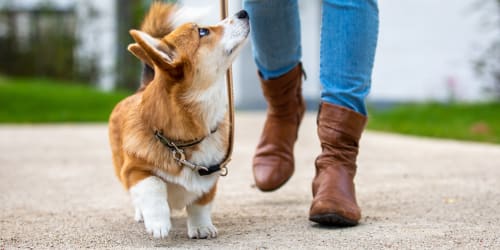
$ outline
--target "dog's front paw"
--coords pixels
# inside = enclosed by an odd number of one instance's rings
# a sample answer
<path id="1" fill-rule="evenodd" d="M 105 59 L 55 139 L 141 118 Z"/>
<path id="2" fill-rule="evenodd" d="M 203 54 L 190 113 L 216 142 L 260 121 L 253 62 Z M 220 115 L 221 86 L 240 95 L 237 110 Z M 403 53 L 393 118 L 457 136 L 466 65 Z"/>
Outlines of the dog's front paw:
<path id="1" fill-rule="evenodd" d="M 155 238 L 166 238 L 168 235 L 169 231 L 171 227 L 171 224 L 168 211 L 155 211 L 155 212 L 151 214 L 145 213 L 143 214 L 144 224 L 147 232 Z"/>
<path id="2" fill-rule="evenodd" d="M 211 204 L 205 205 L 199 205 L 193 204 L 188 206 L 187 205 L 188 219 L 187 221 L 188 233 L 189 238 L 198 239 L 217 238 L 217 230 L 213 224 L 210 216 Z"/>
<path id="3" fill-rule="evenodd" d="M 199 239 L 216 238 L 217 236 L 217 231 L 216 227 L 212 224 L 208 224 L 210 225 L 200 225 L 198 226 L 188 225 L 188 236 L 192 239 Z"/>
<path id="4" fill-rule="evenodd" d="M 170 210 L 167 201 L 167 192 L 165 183 L 157 177 L 152 176 L 142 180 L 131 188 L 130 191 L 135 208 L 135 220 L 139 221 L 143 220 L 147 231 L 150 234 L 155 238 L 166 238 L 171 227 L 170 216 Z"/>

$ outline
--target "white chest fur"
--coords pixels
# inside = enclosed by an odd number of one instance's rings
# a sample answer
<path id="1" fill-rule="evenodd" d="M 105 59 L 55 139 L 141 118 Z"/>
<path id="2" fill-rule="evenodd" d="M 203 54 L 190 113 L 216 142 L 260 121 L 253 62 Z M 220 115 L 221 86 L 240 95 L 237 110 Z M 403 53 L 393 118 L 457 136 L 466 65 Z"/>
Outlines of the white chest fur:
<path id="1" fill-rule="evenodd" d="M 217 173 L 207 176 L 201 176 L 196 172 L 184 167 L 180 175 L 174 176 L 160 170 L 156 170 L 154 174 L 159 177 L 167 183 L 168 201 L 170 207 L 174 209 L 181 209 L 197 200 L 199 198 L 205 193 L 209 192 L 216 182 L 219 177 Z"/>

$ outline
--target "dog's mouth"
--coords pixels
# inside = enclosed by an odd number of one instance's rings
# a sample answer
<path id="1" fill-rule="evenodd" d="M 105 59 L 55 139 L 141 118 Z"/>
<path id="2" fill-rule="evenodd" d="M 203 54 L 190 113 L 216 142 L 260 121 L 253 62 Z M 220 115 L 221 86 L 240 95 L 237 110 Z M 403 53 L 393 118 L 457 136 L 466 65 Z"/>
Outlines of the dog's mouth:
<path id="1" fill-rule="evenodd" d="M 227 49 L 226 52 L 228 56 L 231 56 L 237 54 L 237 53 L 243 46 L 247 42 L 248 38 L 249 30 L 242 36 L 240 36 L 240 39 L 234 39 L 238 41 L 234 41 L 232 45 L 232 46 Z"/>
<path id="2" fill-rule="evenodd" d="M 243 47 L 244 44 L 246 44 L 249 32 L 249 30 L 242 40 L 238 43 L 237 43 L 231 48 L 227 50 L 227 55 L 230 56 L 234 54 L 235 54 L 235 52 L 239 51 L 240 48 Z"/>
<path id="3" fill-rule="evenodd" d="M 226 46 L 226 51 L 227 55 L 232 55 L 237 53 L 234 52 L 237 52 L 247 40 L 250 31 L 249 18 L 248 14 L 244 9 L 234 15 L 222 21 L 221 23 L 224 27 L 226 32 L 223 39 L 225 40 Z"/>

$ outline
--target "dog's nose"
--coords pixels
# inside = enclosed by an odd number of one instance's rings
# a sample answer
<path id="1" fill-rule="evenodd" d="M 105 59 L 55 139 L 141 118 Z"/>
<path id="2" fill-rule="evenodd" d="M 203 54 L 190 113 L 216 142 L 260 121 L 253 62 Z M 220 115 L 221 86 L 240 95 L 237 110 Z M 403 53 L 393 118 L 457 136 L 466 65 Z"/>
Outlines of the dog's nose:
<path id="1" fill-rule="evenodd" d="M 247 19 L 249 18 L 248 13 L 244 10 L 242 10 L 237 13 L 236 14 L 237 18 L 240 19 Z"/>

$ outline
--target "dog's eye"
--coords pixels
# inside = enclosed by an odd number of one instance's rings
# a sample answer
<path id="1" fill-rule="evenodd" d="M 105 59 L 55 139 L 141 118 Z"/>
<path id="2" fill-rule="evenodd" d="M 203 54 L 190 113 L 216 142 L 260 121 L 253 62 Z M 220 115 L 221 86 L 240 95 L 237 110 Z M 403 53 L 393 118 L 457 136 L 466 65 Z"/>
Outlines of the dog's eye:
<path id="1" fill-rule="evenodd" d="M 204 28 L 200 28 L 198 29 L 199 33 L 199 36 L 202 37 L 209 35 L 209 33 L 210 33 L 208 29 Z"/>

